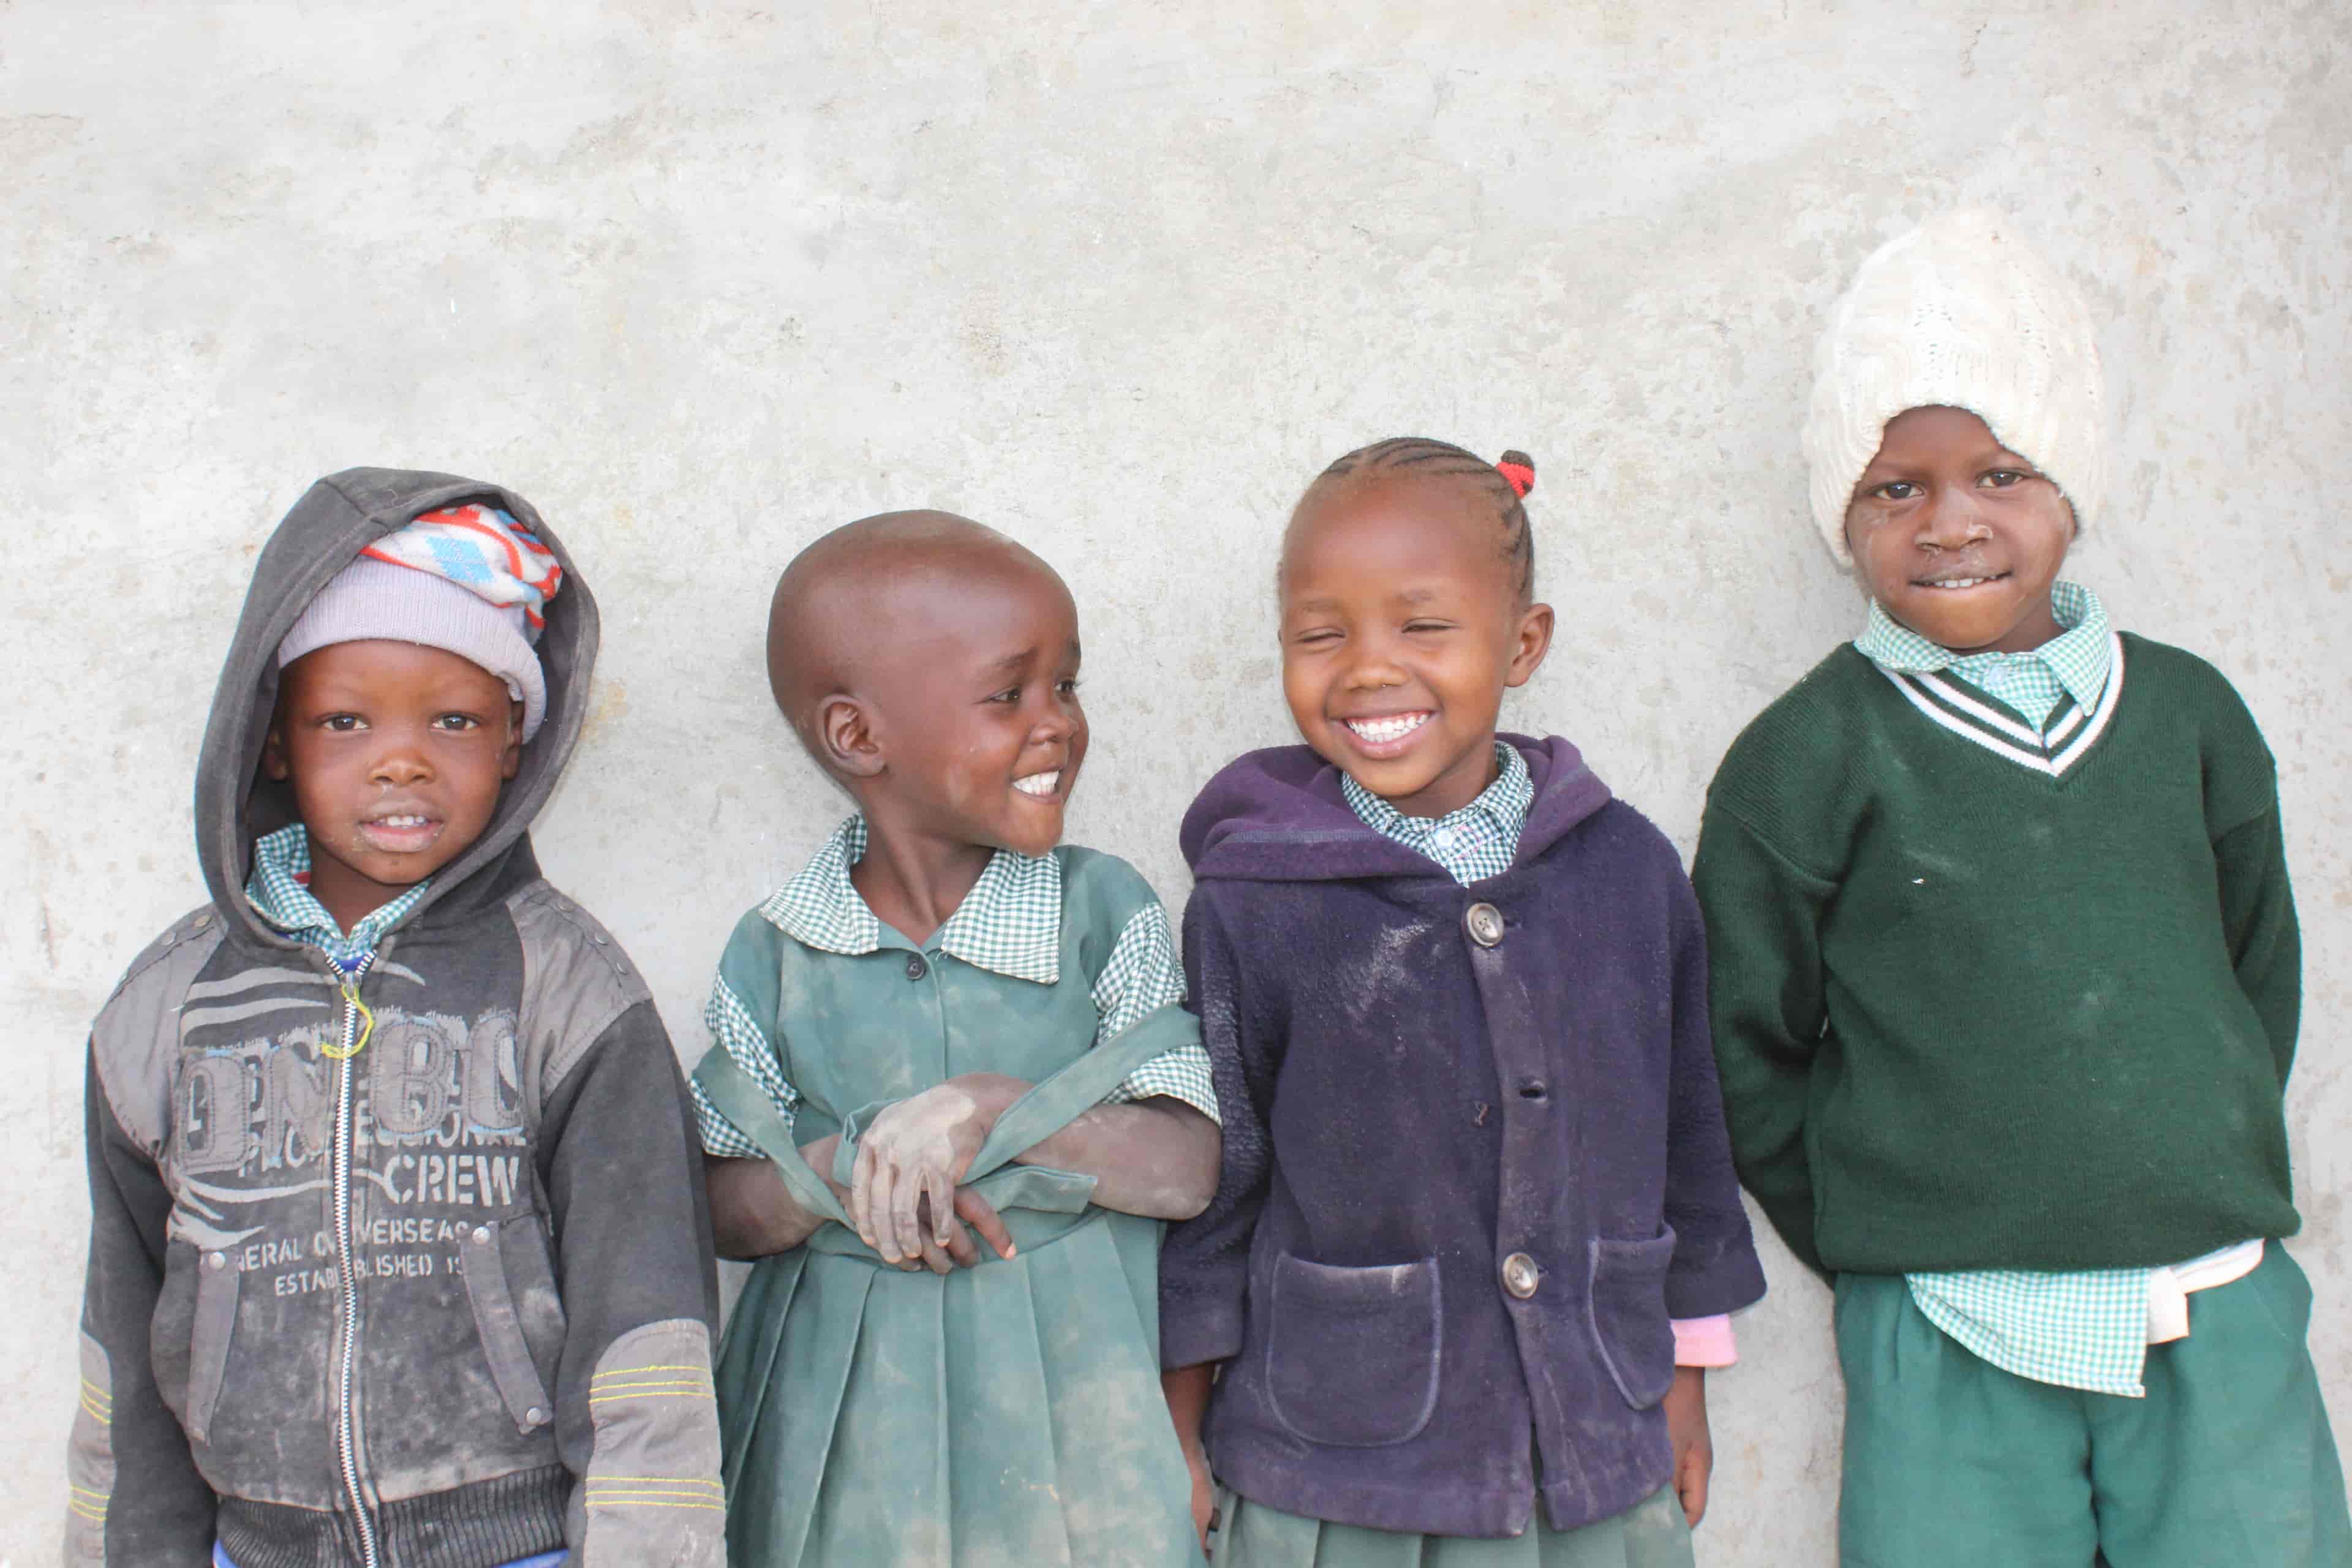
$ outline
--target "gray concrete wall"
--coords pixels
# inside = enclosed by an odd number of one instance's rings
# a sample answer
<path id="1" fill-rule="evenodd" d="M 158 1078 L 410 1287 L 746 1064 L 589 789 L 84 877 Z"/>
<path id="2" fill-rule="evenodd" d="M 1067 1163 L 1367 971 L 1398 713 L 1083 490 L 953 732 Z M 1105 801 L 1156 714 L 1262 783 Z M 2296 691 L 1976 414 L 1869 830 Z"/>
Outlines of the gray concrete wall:
<path id="1" fill-rule="evenodd" d="M 0 960 L 14 1062 L 0 1080 L 0 1179 L 11 1283 L 0 1333 L 0 1568 L 54 1553 L 85 1219 L 80 1159 L 83 1030 L 126 960 L 198 894 L 186 805 L 202 713 L 257 541 L 312 476 L 352 463 L 418 464 L 497 477 L 534 498 L 573 543 L 608 613 L 596 721 L 539 840 L 552 875 L 605 918 L 652 976 L 684 1054 L 700 1051 L 699 998 L 730 922 L 803 858 L 839 812 L 771 714 L 757 646 L 772 573 L 816 531 L 886 506 L 950 505 L 1020 534 L 1062 567 L 1083 606 L 1096 745 L 1073 832 L 1134 859 L 1181 905 L 1173 824 L 1200 781 L 1237 749 L 1290 738 L 1276 679 L 1269 576 L 1279 518 L 1319 465 L 1365 438 L 1412 431 L 1536 454 L 1542 578 L 1563 636 L 1511 722 L 1565 733 L 1688 850 L 1713 763 L 1746 718 L 1857 625 L 1861 603 L 1806 521 L 1797 434 L 1809 348 L 1823 307 L 1876 240 L 1964 199 L 2010 207 L 2095 300 L 2114 388 L 2112 503 L 2074 564 L 2129 627 L 2205 651 L 2239 683 L 2276 747 L 2309 954 L 2304 1058 L 2290 1097 L 2321 1366 L 2338 1412 L 2352 1410 L 2352 1088 L 2341 1043 L 2352 1020 L 2351 744 L 2344 723 L 2352 618 L 2341 510 L 2351 475 L 2347 23 L 2336 0 L 1559 4 L 969 4 L 220 5 L 0 0 L 0 484 L 8 502 Z M 1771 1247 L 1774 1294 L 1742 1322 L 1744 1364 L 1715 1380 L 1717 1499 L 1699 1553 L 1711 1568 L 1830 1562 L 1839 1398 L 1822 1292 Z"/>

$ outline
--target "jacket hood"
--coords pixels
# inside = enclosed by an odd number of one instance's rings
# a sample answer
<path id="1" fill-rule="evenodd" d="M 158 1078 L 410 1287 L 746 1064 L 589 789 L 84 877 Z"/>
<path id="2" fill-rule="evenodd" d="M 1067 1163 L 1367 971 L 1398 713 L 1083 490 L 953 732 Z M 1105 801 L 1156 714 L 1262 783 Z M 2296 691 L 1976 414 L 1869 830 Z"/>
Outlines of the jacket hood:
<path id="1" fill-rule="evenodd" d="M 1246 752 L 1213 777 L 1187 812 L 1181 829 L 1180 845 L 1196 879 L 1302 881 L 1402 876 L 1444 876 L 1444 871 L 1424 856 L 1378 833 L 1355 815 L 1341 791 L 1339 770 L 1302 744 Z M 1534 795 L 1515 859 L 1522 862 L 1542 852 L 1610 801 L 1612 793 L 1583 763 L 1576 748 L 1559 737 L 1540 740 L 1507 733 L 1496 737 L 1518 751 L 1528 766 Z"/>
<path id="2" fill-rule="evenodd" d="M 277 648 L 313 598 L 369 544 L 430 511 L 478 501 L 505 510 L 545 544 L 564 570 L 563 586 L 548 604 L 537 648 L 547 691 L 545 717 L 479 839 L 436 876 L 432 890 L 407 920 L 436 907 L 464 907 L 502 896 L 500 871 L 511 860 L 531 864 L 525 831 L 551 793 L 583 727 L 600 627 L 596 605 L 568 552 L 528 500 L 501 486 L 436 472 L 360 468 L 320 479 L 291 508 L 260 553 L 210 711 L 197 770 L 194 809 L 198 852 L 210 898 L 231 927 L 270 947 L 296 946 L 257 917 L 243 895 L 255 838 L 298 819 L 289 790 L 261 775 L 259 764 L 278 693 Z"/>

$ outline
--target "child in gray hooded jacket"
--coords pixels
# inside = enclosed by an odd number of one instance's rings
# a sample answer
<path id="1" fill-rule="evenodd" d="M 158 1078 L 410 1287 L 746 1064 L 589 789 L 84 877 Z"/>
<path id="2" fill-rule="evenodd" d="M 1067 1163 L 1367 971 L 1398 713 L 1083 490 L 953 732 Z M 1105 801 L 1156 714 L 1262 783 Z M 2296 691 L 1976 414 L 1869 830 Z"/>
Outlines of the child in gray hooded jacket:
<path id="1" fill-rule="evenodd" d="M 539 1565 L 720 1564 L 724 1512 L 709 1364 L 718 1302 L 691 1113 L 670 1047 L 642 978 L 599 925 L 540 876 L 527 834 L 582 730 L 599 627 L 593 600 L 529 502 L 499 487 L 432 473 L 354 468 L 314 484 L 263 550 L 215 700 L 197 773 L 195 829 L 210 899 L 136 959 L 92 1030 L 86 1113 L 93 1226 L 80 1341 L 81 1405 L 70 1445 L 67 1562 L 116 1568 Z"/>

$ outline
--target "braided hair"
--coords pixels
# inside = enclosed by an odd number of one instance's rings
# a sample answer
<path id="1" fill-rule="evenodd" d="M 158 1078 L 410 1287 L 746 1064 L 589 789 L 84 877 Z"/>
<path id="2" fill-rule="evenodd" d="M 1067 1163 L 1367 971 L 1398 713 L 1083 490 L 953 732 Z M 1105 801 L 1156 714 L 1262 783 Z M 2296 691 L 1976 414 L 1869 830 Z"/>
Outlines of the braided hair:
<path id="1" fill-rule="evenodd" d="M 1375 442 L 1348 453 L 1328 466 L 1308 489 L 1348 478 L 1395 473 L 1436 479 L 1457 479 L 1476 488 L 1493 505 L 1504 558 L 1511 565 L 1515 590 L 1522 606 L 1532 600 L 1534 567 L 1531 530 L 1523 498 L 1534 487 L 1534 461 L 1524 452 L 1508 450 L 1494 464 L 1465 449 L 1428 437 L 1397 437 Z"/>

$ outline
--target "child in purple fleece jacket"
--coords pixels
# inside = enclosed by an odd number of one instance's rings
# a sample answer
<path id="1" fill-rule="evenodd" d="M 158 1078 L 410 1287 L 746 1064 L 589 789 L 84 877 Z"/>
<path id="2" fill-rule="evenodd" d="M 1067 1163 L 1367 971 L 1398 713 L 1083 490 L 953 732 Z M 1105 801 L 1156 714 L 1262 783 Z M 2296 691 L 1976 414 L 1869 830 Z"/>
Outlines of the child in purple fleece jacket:
<path id="1" fill-rule="evenodd" d="M 1533 600 L 1528 458 L 1511 452 L 1496 466 L 1439 441 L 1401 437 L 1350 452 L 1311 484 L 1287 524 L 1279 582 L 1286 698 L 1306 744 L 1247 753 L 1213 778 L 1186 816 L 1181 841 L 1198 884 L 1184 920 L 1185 970 L 1213 1063 L 1225 1130 L 1220 1189 L 1207 1211 L 1171 1234 L 1161 1261 L 1161 1343 L 1170 1405 L 1195 1469 L 1195 1513 L 1222 1568 L 1320 1563 L 1687 1568 L 1710 1471 L 1702 1368 L 1730 1360 L 1727 1314 L 1760 1298 L 1764 1285 L 1733 1174 L 1709 1041 L 1703 938 L 1696 901 L 1671 845 L 1587 770 L 1570 744 L 1496 734 L 1502 691 L 1530 678 L 1549 647 L 1553 611 Z"/>

